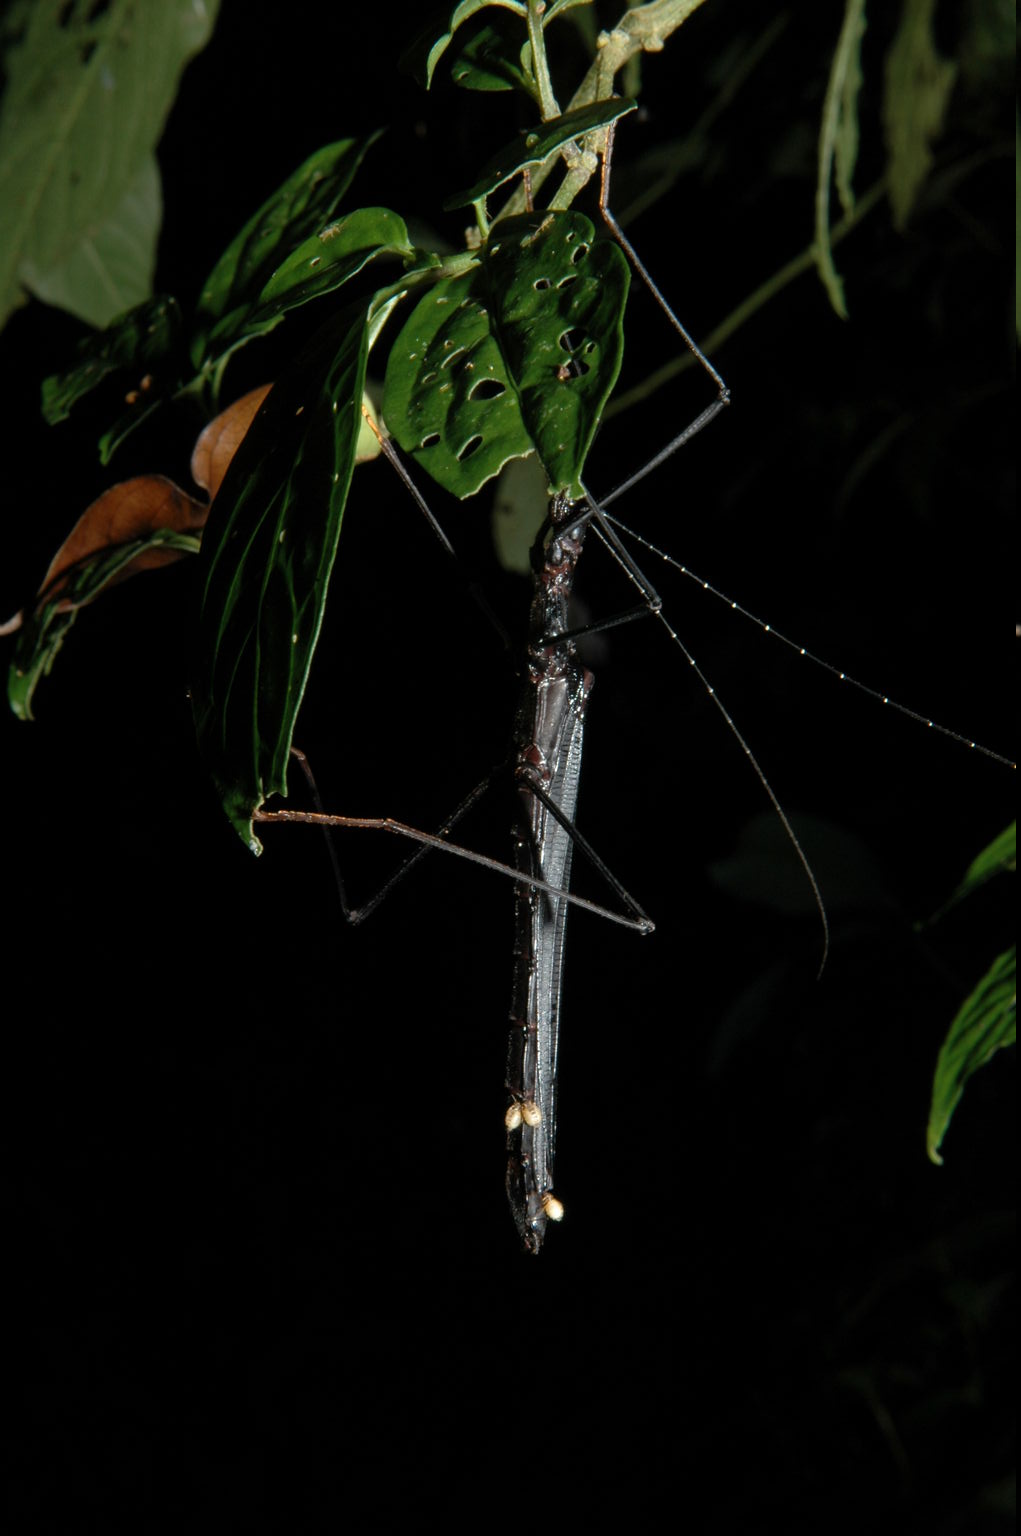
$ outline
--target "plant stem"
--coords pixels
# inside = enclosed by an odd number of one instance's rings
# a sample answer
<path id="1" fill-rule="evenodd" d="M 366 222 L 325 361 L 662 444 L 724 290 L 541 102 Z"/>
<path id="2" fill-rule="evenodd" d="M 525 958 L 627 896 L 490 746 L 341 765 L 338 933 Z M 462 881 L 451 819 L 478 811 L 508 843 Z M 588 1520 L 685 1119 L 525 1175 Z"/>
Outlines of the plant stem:
<path id="1" fill-rule="evenodd" d="M 532 70 L 539 92 L 540 104 L 543 121 L 549 121 L 559 116 L 560 112 L 553 90 L 545 48 L 542 17 L 546 9 L 546 0 L 529 0 L 527 22 L 532 58 Z"/>
<path id="2" fill-rule="evenodd" d="M 615 76 L 633 56 L 643 51 L 660 52 L 667 38 L 702 4 L 704 0 L 648 0 L 650 2 L 627 10 L 611 31 L 600 34 L 595 58 L 569 104 L 568 111 L 612 96 Z M 572 161 L 566 148 L 560 152 L 568 162 L 569 173 L 552 206 L 566 207 L 596 171 L 594 156 L 589 170 L 582 156 Z M 525 212 L 524 190 L 518 189 L 500 212 L 500 218 Z M 557 166 L 555 158 L 550 164 L 534 168 L 531 179 L 533 195 Z M 537 11 L 543 0 L 529 0 L 529 34 L 532 38 L 533 11 Z M 540 66 L 533 39 L 533 67 L 542 92 Z M 542 68 L 546 69 L 545 49 L 540 43 Z M 543 117 L 548 118 L 544 98 Z M 600 143 L 606 140 L 601 132 Z"/>

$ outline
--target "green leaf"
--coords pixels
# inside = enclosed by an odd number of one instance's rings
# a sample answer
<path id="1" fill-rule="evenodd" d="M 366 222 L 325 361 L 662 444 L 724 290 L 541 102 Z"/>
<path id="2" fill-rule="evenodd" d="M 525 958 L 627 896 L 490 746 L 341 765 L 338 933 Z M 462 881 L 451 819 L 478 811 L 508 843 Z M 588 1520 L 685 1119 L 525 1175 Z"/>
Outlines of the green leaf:
<path id="1" fill-rule="evenodd" d="M 954 899 L 960 899 L 986 882 L 995 875 L 1004 872 L 1013 872 L 1016 868 L 1016 820 L 995 838 L 972 862 L 955 894 Z"/>
<path id="2" fill-rule="evenodd" d="M 0 112 L 0 204 L 6 212 L 0 224 L 0 323 L 21 300 L 24 287 L 95 324 L 104 324 L 149 293 L 159 218 L 159 189 L 153 154 L 186 62 L 209 40 L 218 0 L 165 0 L 160 5 L 118 0 L 102 6 L 75 0 L 38 0 L 18 13 L 24 28 L 5 53 L 6 87 Z"/>
<path id="3" fill-rule="evenodd" d="M 63 574 L 59 590 L 52 598 L 42 601 L 26 619 L 19 632 L 8 674 L 8 697 L 11 709 L 20 719 L 31 720 L 33 695 L 42 677 L 48 674 L 79 609 L 93 601 L 139 557 L 158 551 L 195 554 L 201 544 L 198 536 L 163 527 L 143 537 L 97 551 Z"/>
<path id="4" fill-rule="evenodd" d="M 142 377 L 174 351 L 181 332 L 181 314 L 175 298 L 160 295 L 120 315 L 107 329 L 87 337 L 77 345 L 75 363 L 62 373 L 49 376 L 42 384 L 42 411 L 47 422 L 52 425 L 67 418 L 73 405 L 97 387 L 104 378 L 117 371 L 133 371 Z"/>
<path id="5" fill-rule="evenodd" d="M 533 447 L 497 340 L 491 329 L 485 273 L 477 266 L 465 276 L 441 280 L 429 289 L 412 311 L 391 349 L 384 382 L 383 417 L 396 440 L 438 484 L 462 499 L 473 495 L 511 459 L 530 453 Z"/>
<path id="6" fill-rule="evenodd" d="M 450 65 L 450 75 L 454 84 L 463 89 L 485 92 L 499 92 L 517 89 L 538 101 L 537 88 L 527 62 L 530 58 L 530 45 L 523 38 L 523 30 L 516 20 L 498 13 L 490 24 L 483 26 L 460 47 Z"/>
<path id="7" fill-rule="evenodd" d="M 820 129 L 815 214 L 815 258 L 818 271 L 835 310 L 841 318 L 848 318 L 842 285 L 834 264 L 830 245 L 829 200 L 830 183 L 835 169 L 839 196 L 846 213 L 854 208 L 852 181 L 858 146 L 857 100 L 862 82 L 861 45 L 865 29 L 865 0 L 846 0 L 844 21 L 832 62 Z"/>
<path id="8" fill-rule="evenodd" d="M 412 259 L 415 254 L 403 218 L 383 207 L 360 209 L 333 222 L 302 243 L 277 268 L 261 290 L 255 303 L 238 328 L 236 309 L 213 329 L 211 339 L 215 344 L 225 337 L 248 336 L 271 329 L 286 312 L 340 287 L 379 254 L 388 253 Z"/>
<path id="9" fill-rule="evenodd" d="M 889 193 L 895 228 L 903 231 L 933 162 L 931 144 L 939 135 L 957 73 L 956 64 L 940 57 L 935 48 L 933 25 L 936 0 L 905 0 L 899 28 L 886 57 L 883 102 L 883 118 L 888 154 Z"/>
<path id="10" fill-rule="evenodd" d="M 253 814 L 271 793 L 286 794 L 286 772 L 292 735 L 318 636 L 355 458 L 370 332 L 379 318 L 377 301 L 342 313 L 324 326 L 270 393 L 236 453 L 214 503 L 203 545 L 205 576 L 200 619 L 198 668 L 191 695 L 199 744 L 229 819 L 253 853 L 262 851 L 252 825 Z"/>
<path id="11" fill-rule="evenodd" d="M 1006 828 L 973 860 L 960 883 L 947 900 L 925 923 L 916 924 L 919 928 L 936 923 L 954 906 L 985 884 L 996 875 L 1005 872 L 1013 872 L 1016 868 L 1016 821 Z"/>
<path id="12" fill-rule="evenodd" d="M 465 277 L 443 280 L 428 291 L 412 312 L 391 350 L 384 387 L 383 415 L 397 442 L 443 487 L 462 499 L 473 494 L 509 460 L 536 449 L 554 490 L 581 496 L 580 477 L 603 407 L 619 372 L 623 346 L 622 322 L 629 282 L 628 264 L 615 242 L 595 238 L 594 226 L 583 214 L 571 212 L 529 214 L 496 224 L 478 266 Z"/>
<path id="13" fill-rule="evenodd" d="M 158 233 L 162 218 L 162 201 L 159 170 L 154 156 L 147 156 L 109 215 L 80 230 L 77 240 L 64 257 L 45 270 L 27 256 L 19 268 L 20 281 L 42 302 L 64 309 L 92 325 L 103 326 L 129 306 L 140 304 L 152 291 Z"/>
<path id="14" fill-rule="evenodd" d="M 997 958 L 956 1015 L 939 1054 L 934 1078 L 927 1134 L 927 1149 L 930 1159 L 937 1164 L 942 1164 L 939 1148 L 968 1079 L 1000 1049 L 1016 1041 L 1016 947 L 1012 947 Z"/>
<path id="15" fill-rule="evenodd" d="M 483 252 L 495 326 L 531 439 L 549 476 L 552 491 L 581 496 L 581 474 L 604 407 L 617 378 L 623 355 L 623 320 L 630 280 L 628 263 L 616 241 L 597 238 L 590 219 L 572 210 L 554 215 L 534 213 L 497 223 Z"/>
<path id="16" fill-rule="evenodd" d="M 529 167 L 540 165 L 566 144 L 613 122 L 636 109 L 637 102 L 624 98 L 610 98 L 570 111 L 550 121 L 520 132 L 514 141 L 493 157 L 484 169 L 478 182 L 469 190 L 460 192 L 443 204 L 445 210 L 454 210 L 474 204 Z"/>
<path id="17" fill-rule="evenodd" d="M 401 57 L 398 67 L 414 76 L 425 89 L 429 90 L 435 69 L 447 48 L 455 31 L 473 16 L 490 7 L 506 9 L 525 19 L 527 15 L 527 6 L 519 0 L 461 0 L 454 6 L 446 5 L 432 13 L 429 20 Z"/>
<path id="18" fill-rule="evenodd" d="M 244 225 L 208 275 L 201 291 L 191 349 L 192 364 L 199 369 L 205 359 L 210 332 L 217 327 L 221 342 L 241 331 L 247 316 L 274 273 L 300 243 L 315 235 L 328 221 L 351 182 L 366 152 L 380 135 L 375 132 L 359 140 L 347 139 L 325 146 L 307 159 Z"/>

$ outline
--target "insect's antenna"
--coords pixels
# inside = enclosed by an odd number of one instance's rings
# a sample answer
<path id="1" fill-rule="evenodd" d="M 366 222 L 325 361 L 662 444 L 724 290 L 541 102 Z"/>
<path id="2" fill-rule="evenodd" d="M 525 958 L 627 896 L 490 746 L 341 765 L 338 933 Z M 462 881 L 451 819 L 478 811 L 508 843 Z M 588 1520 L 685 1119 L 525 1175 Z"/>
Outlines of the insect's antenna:
<path id="1" fill-rule="evenodd" d="M 698 433 L 730 403 L 730 392 L 721 375 L 680 321 L 628 239 L 609 207 L 609 189 L 615 124 L 608 127 L 602 162 L 599 202 L 601 215 L 670 324 L 694 357 L 716 385 L 718 397 L 637 473 L 604 500 L 604 505 L 617 497 L 657 467 Z"/>
<path id="2" fill-rule="evenodd" d="M 823 947 L 817 978 L 821 977 L 828 958 L 830 943 L 829 923 L 820 887 L 803 848 L 784 809 L 750 746 L 713 686 L 660 607 L 652 611 L 692 669 L 744 753 L 776 813 L 809 883 L 818 912 L 823 934 Z M 598 511 L 591 520 L 596 533 L 630 580 L 635 580 L 628 563 L 621 560 L 616 549 L 616 535 L 612 540 L 605 537 L 606 531 L 603 514 Z"/>
<path id="3" fill-rule="evenodd" d="M 917 723 L 1005 767 L 1016 770 L 1016 763 L 1007 757 L 902 704 L 880 691 L 866 685 L 787 636 L 701 577 L 639 533 L 605 511 L 603 503 L 605 521 L 621 531 L 714 597 L 723 602 L 734 612 L 754 623 L 760 630 L 776 639 L 789 649 L 876 702 L 889 707 Z"/>
<path id="4" fill-rule="evenodd" d="M 499 638 L 504 651 L 509 654 L 513 652 L 513 644 L 505 627 L 487 600 L 480 586 L 469 573 L 429 505 L 394 448 L 390 439 L 379 427 L 363 404 L 362 411 L 364 419 L 379 443 L 382 452 L 399 476 L 457 571 L 469 595 L 483 614 Z"/>

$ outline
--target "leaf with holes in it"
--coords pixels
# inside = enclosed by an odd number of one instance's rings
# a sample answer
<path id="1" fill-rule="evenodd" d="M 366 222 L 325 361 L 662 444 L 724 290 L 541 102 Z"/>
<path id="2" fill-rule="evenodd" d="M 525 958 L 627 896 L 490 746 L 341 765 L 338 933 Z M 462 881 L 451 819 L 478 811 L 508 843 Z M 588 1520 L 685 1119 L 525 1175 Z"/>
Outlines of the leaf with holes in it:
<path id="1" fill-rule="evenodd" d="M 511 459 L 530 453 L 533 445 L 523 421 L 516 394 L 490 322 L 485 273 L 476 266 L 465 275 L 439 281 L 419 300 L 391 348 L 384 381 L 383 417 L 396 440 L 437 483 L 461 499 L 473 495 Z"/>
<path id="2" fill-rule="evenodd" d="M 323 147 L 304 162 L 245 224 L 216 264 L 203 285 L 191 347 L 191 359 L 196 369 L 206 361 L 210 334 L 216 327 L 218 338 L 217 353 L 240 336 L 250 309 L 255 305 L 264 286 L 297 245 L 313 235 L 328 220 L 350 184 L 367 150 L 380 135 L 377 131 L 360 140 L 346 139 Z"/>
<path id="3" fill-rule="evenodd" d="M 262 850 L 252 826 L 253 814 L 271 792 L 286 793 L 286 772 L 292 734 L 318 638 L 358 443 L 367 353 L 374 332 L 397 297 L 375 297 L 325 324 L 266 398 L 231 463 L 215 502 L 203 544 L 204 582 L 199 625 L 198 666 L 191 693 L 199 745 L 233 826 L 254 853 Z"/>
<path id="4" fill-rule="evenodd" d="M 530 214 L 495 225 L 480 267 L 463 277 L 442 281 L 424 294 L 393 345 L 385 377 L 383 415 L 397 442 L 444 488 L 462 499 L 473 494 L 507 462 L 536 448 L 553 490 L 580 497 L 582 469 L 605 404 L 619 371 L 623 347 L 623 315 L 629 284 L 628 263 L 614 241 L 597 239 L 591 221 L 574 211 Z"/>
<path id="5" fill-rule="evenodd" d="M 516 389 L 524 421 L 555 492 L 567 491 L 574 499 L 582 495 L 581 474 L 603 410 L 618 376 L 623 352 L 623 319 L 630 279 L 628 261 L 615 241 L 597 238 L 590 219 L 571 210 L 557 214 L 532 213 L 497 224 L 482 255 L 492 297 L 492 311 L 505 362 Z"/>

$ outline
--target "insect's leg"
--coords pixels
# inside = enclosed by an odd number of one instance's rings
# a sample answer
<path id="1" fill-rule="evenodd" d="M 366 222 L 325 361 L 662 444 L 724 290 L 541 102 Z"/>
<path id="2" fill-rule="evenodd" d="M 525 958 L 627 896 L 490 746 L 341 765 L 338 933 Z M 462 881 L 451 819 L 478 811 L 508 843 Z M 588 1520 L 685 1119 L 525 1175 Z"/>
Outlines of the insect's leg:
<path id="1" fill-rule="evenodd" d="M 298 763 L 307 783 L 315 812 L 325 840 L 345 921 L 352 926 L 358 926 L 376 911 L 389 894 L 426 855 L 431 850 L 428 844 L 420 844 L 367 900 L 357 907 L 352 907 L 348 901 L 334 835 L 335 819 L 328 817 L 306 754 L 292 745 L 291 755 Z M 488 775 L 474 788 L 446 819 L 434 835 L 445 839 L 457 824 L 485 794 L 490 787 L 492 775 Z M 267 818 L 275 813 L 265 813 Z"/>
<path id="2" fill-rule="evenodd" d="M 358 817 L 330 814 L 322 811 L 278 810 L 255 810 L 252 819 L 262 825 L 280 823 L 311 825 L 324 829 L 337 829 L 381 831 L 419 844 L 421 851 L 410 858 L 362 908 L 345 911 L 349 922 L 356 925 L 377 907 L 387 893 L 419 857 L 433 849 L 453 855 L 555 897 L 630 929 L 644 933 L 652 930 L 653 924 L 643 915 L 625 915 L 519 870 L 501 861 L 448 840 L 445 835 L 490 787 L 489 775 L 461 803 L 447 820 L 439 833 L 430 833 L 388 817 Z"/>
<path id="3" fill-rule="evenodd" d="M 653 924 L 644 911 L 606 864 L 575 824 L 531 777 L 519 773 L 519 783 L 534 796 L 565 831 L 576 849 L 581 852 L 625 907 L 632 921 L 626 925 L 652 931 Z"/>
<path id="4" fill-rule="evenodd" d="M 507 630 L 489 603 L 480 585 L 463 563 L 429 505 L 395 449 L 391 440 L 383 434 L 363 405 L 363 416 L 380 445 L 381 450 L 416 503 L 453 566 L 468 595 L 483 614 L 500 640 L 504 652 L 509 655 L 513 652 L 513 646 Z"/>

